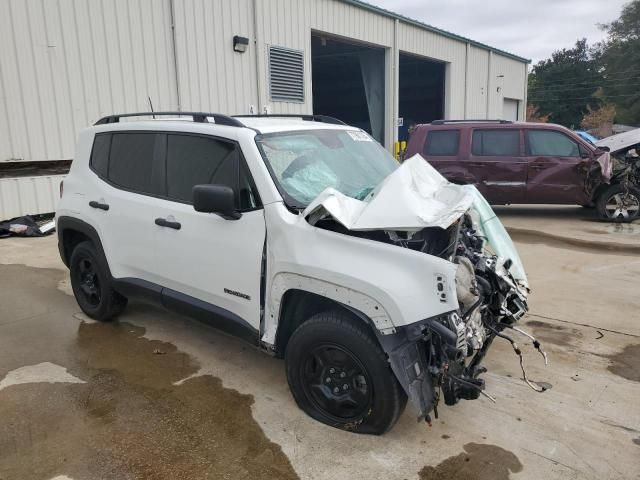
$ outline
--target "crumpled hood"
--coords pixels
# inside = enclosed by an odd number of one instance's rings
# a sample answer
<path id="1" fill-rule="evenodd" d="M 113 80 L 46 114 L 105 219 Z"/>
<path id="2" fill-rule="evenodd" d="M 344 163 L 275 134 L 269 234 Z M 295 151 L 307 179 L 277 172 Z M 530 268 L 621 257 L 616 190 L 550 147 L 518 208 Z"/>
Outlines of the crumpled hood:
<path id="1" fill-rule="evenodd" d="M 635 129 L 633 130 L 610 136 L 597 141 L 595 146 L 602 147 L 608 147 L 612 154 L 631 147 L 640 143 L 640 129 Z"/>
<path id="2" fill-rule="evenodd" d="M 332 188 L 327 188 L 314 199 L 302 213 L 305 218 L 311 215 L 319 219 L 327 213 L 349 230 L 358 231 L 374 230 L 417 231 L 427 227 L 447 228 L 467 211 L 474 201 L 473 187 L 451 184 L 420 155 L 416 154 L 383 180 L 377 187 L 361 201 L 347 196 Z"/>
<path id="3" fill-rule="evenodd" d="M 351 198 L 332 188 L 327 188 L 315 198 L 301 215 L 313 225 L 320 219 L 329 216 L 351 231 L 381 230 L 402 231 L 418 231 L 427 227 L 438 227 L 446 229 L 468 211 L 471 212 L 475 228 L 482 233 L 490 250 L 497 255 L 500 269 L 508 258 L 513 262 L 509 272 L 520 286 L 528 290 L 528 283 L 522 262 L 512 241 L 506 230 L 486 200 L 474 186 L 451 184 L 420 155 L 416 154 L 406 161 L 385 179 L 369 194 L 362 200 Z"/>

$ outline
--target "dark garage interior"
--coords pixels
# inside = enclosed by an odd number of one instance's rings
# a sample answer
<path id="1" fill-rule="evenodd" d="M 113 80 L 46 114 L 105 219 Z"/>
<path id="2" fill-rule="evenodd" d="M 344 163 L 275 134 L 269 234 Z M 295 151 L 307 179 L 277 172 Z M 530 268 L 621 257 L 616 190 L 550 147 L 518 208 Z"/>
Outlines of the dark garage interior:
<path id="1" fill-rule="evenodd" d="M 319 33 L 312 33 L 311 43 L 312 67 L 313 113 L 333 116 L 349 124 L 361 128 L 371 134 L 375 139 L 384 144 L 385 95 L 384 86 L 384 49 L 349 42 Z"/>
<path id="2" fill-rule="evenodd" d="M 399 118 L 403 119 L 403 125 L 398 128 L 398 141 L 407 140 L 410 127 L 416 124 L 425 123 L 444 118 L 445 67 L 445 63 L 436 61 L 410 54 L 399 53 Z"/>

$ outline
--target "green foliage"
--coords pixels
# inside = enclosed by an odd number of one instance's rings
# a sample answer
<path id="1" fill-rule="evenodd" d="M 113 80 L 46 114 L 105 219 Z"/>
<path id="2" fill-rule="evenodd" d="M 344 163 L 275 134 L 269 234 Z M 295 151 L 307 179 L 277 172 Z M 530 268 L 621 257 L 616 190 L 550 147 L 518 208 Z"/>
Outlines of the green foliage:
<path id="1" fill-rule="evenodd" d="M 559 123 L 571 128 L 578 126 L 585 115 L 600 108 L 605 104 L 615 106 L 616 122 L 635 125 L 640 124 L 640 0 L 633 0 L 623 8 L 619 19 L 600 27 L 608 34 L 606 40 L 592 47 L 587 46 L 586 39 L 578 40 L 573 48 L 560 50 L 553 53 L 550 58 L 537 63 L 529 76 L 529 104 L 536 106 L 540 115 L 548 115 L 551 122 Z"/>
<path id="2" fill-rule="evenodd" d="M 623 8 L 621 15 L 618 19 L 609 24 L 600 26 L 609 34 L 606 41 L 599 45 L 597 59 L 603 73 L 603 94 L 611 104 L 615 106 L 617 114 L 616 119 L 617 123 L 640 124 L 640 0 L 634 0 Z"/>
<path id="3" fill-rule="evenodd" d="M 592 51 L 588 47 L 586 39 L 577 40 L 574 48 L 560 50 L 553 53 L 550 59 L 542 60 L 535 65 L 529 77 L 528 93 L 529 103 L 537 106 L 540 115 L 548 115 L 551 122 L 558 123 L 571 128 L 578 126 L 586 113 L 591 109 L 597 109 L 600 105 L 601 99 L 594 95 L 603 81 Z"/>

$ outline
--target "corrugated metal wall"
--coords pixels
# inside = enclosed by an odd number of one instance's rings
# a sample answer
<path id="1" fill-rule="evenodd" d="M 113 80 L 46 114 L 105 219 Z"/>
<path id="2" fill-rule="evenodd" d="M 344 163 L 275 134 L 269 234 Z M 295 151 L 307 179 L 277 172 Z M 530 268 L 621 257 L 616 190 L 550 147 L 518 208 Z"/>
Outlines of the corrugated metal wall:
<path id="1" fill-rule="evenodd" d="M 45 176 L 10 178 L 0 178 L 0 220 L 3 220 L 27 214 L 47 213 L 55 211 L 59 197 L 59 186 L 65 175 L 55 175 L 53 176 Z"/>
<path id="2" fill-rule="evenodd" d="M 171 35 L 169 0 L 0 0 L 0 161 L 72 159 L 77 130 L 91 124 L 103 115 L 115 112 L 148 110 L 148 96 L 152 99 L 155 109 L 177 108 L 177 99 Z"/>
<path id="3" fill-rule="evenodd" d="M 250 113 L 250 106 L 257 114 L 258 98 L 255 49 L 252 44 L 246 53 L 234 53 L 232 41 L 234 35 L 255 39 L 254 26 L 253 0 L 216 1 L 208 0 L 182 0 L 175 3 L 176 52 L 180 105 L 183 110 L 209 111 L 231 113 Z"/>
<path id="4" fill-rule="evenodd" d="M 231 113 L 263 112 L 266 107 L 273 113 L 312 113 L 311 54 L 311 31 L 318 31 L 386 48 L 386 143 L 389 148 L 394 140 L 397 110 L 396 71 L 398 52 L 402 51 L 447 62 L 446 116 L 450 118 L 500 116 L 504 97 L 524 100 L 526 68 L 522 62 L 467 43 L 343 1 L 332 0 L 57 0 L 0 0 L 0 161 L 68 159 L 72 157 L 77 131 L 108 113 L 147 110 L 150 96 L 156 109 L 210 110 Z M 302 103 L 272 101 L 268 93 L 267 49 L 270 44 L 304 51 L 305 99 Z M 232 51 L 232 38 L 235 34 L 250 38 L 249 50 L 242 54 Z"/>

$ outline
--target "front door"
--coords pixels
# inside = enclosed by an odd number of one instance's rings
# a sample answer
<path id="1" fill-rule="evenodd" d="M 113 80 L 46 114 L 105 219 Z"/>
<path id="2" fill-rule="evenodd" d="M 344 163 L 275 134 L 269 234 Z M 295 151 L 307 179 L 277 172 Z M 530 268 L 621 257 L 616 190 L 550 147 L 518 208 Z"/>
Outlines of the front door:
<path id="1" fill-rule="evenodd" d="M 523 203 L 525 197 L 527 166 L 526 160 L 523 156 L 521 130 L 517 128 L 497 128 L 495 129 L 473 129 L 472 136 L 470 154 L 467 161 L 468 167 L 474 178 L 474 183 L 491 204 Z"/>
<path id="2" fill-rule="evenodd" d="M 576 204 L 583 205 L 589 203 L 590 199 L 585 190 L 589 168 L 593 161 L 586 150 L 580 148 L 578 143 L 563 132 L 546 129 L 528 129 L 526 133 L 527 160 L 528 166 L 526 199 L 527 203 L 544 204 Z M 583 151 L 586 158 L 581 157 Z"/>
<path id="3" fill-rule="evenodd" d="M 163 273 L 163 303 L 192 302 L 194 307 L 217 313 L 211 318 L 219 317 L 227 324 L 231 321 L 243 322 L 258 332 L 260 321 L 260 294 L 262 259 L 266 230 L 263 210 L 238 146 L 235 142 L 209 136 L 168 133 L 166 153 L 167 188 L 166 197 L 153 215 L 158 219 L 155 229 L 156 259 L 158 271 Z M 221 184 L 231 187 L 236 194 L 238 211 L 243 213 L 238 220 L 227 220 L 215 214 L 196 212 L 192 205 L 192 187 L 199 184 Z"/>

